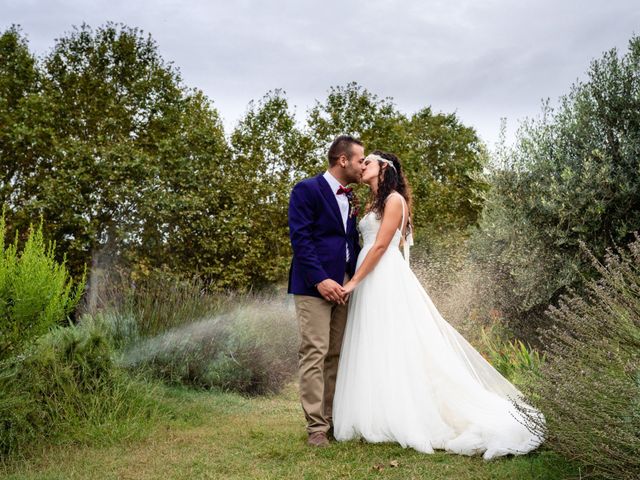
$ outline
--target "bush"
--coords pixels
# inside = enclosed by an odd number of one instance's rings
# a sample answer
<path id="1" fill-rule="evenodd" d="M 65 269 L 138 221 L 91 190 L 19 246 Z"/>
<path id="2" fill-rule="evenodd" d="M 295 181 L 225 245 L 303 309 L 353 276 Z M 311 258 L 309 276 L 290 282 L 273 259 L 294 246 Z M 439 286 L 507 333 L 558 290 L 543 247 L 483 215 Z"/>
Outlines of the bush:
<path id="1" fill-rule="evenodd" d="M 545 104 L 539 119 L 528 121 L 520 127 L 515 148 L 498 150 L 489 179 L 492 188 L 485 196 L 485 206 L 473 250 L 492 269 L 501 289 L 510 295 L 501 306 L 515 333 L 534 342 L 535 330 L 545 323 L 544 311 L 570 288 L 580 288 L 582 274 L 595 279 L 597 273 L 580 254 L 579 242 L 584 242 L 597 258 L 602 259 L 607 248 L 632 241 L 632 232 L 640 228 L 640 168 L 640 112 L 637 93 L 640 89 L 640 36 L 630 39 L 627 54 L 621 55 L 614 49 L 592 62 L 585 81 L 576 83 L 555 110 Z"/>
<path id="2" fill-rule="evenodd" d="M 58 327 L 38 340 L 21 355 L 4 361 L 0 365 L 0 453 L 4 455 L 23 451 L 38 440 L 59 441 L 96 441 L 104 442 L 117 435 L 129 436 L 144 430 L 149 420 L 157 411 L 149 386 L 132 379 L 123 371 L 115 366 L 112 359 L 112 351 L 105 334 L 96 323 L 65 327 Z"/>
<path id="3" fill-rule="evenodd" d="M 282 301 L 284 293 L 278 290 L 274 295 L 264 290 L 261 294 L 210 293 L 202 280 L 196 277 L 189 280 L 182 279 L 170 272 L 155 272 L 144 278 L 134 280 L 129 272 L 112 270 L 92 272 L 89 291 L 84 308 L 83 321 L 96 323 L 104 330 L 119 353 L 119 363 L 132 370 L 150 374 L 171 384 L 182 384 L 199 388 L 215 388 L 253 395 L 279 391 L 297 370 L 297 327 L 293 306 Z"/>
<path id="4" fill-rule="evenodd" d="M 3 213 L 0 223 L 0 360 L 20 352 L 29 342 L 46 332 L 53 326 L 65 320 L 77 305 L 84 291 L 84 278 L 74 286 L 63 261 L 60 265 L 54 258 L 55 242 L 45 247 L 42 231 L 42 221 L 36 230 L 32 226 L 22 252 L 18 254 L 18 235 L 13 243 L 5 248 L 5 222 Z"/>
<path id="5" fill-rule="evenodd" d="M 592 475 L 613 480 L 636 479 L 640 477 L 640 237 L 636 236 L 636 240 L 630 244 L 628 250 L 618 249 L 607 254 L 604 265 L 591 256 L 592 263 L 601 276 L 599 281 L 590 281 L 584 294 L 563 297 L 556 308 L 551 308 L 548 313 L 553 326 L 545 331 L 543 337 L 547 346 L 548 360 L 541 366 L 541 374 L 537 382 L 531 382 L 524 391 L 545 414 L 547 422 L 547 442 L 552 449 L 583 466 Z M 546 429 L 530 418 L 533 427 L 542 432 Z"/>
<path id="6" fill-rule="evenodd" d="M 177 383 L 203 388 L 217 388 L 252 395 L 278 392 L 294 375 L 297 370 L 297 349 L 298 345 L 297 326 L 292 306 L 269 298 L 246 297 L 242 299 L 234 298 L 235 308 L 227 313 L 215 315 L 185 324 L 153 337 L 131 344 L 123 353 L 121 363 L 130 368 L 140 368 L 170 383 Z"/>

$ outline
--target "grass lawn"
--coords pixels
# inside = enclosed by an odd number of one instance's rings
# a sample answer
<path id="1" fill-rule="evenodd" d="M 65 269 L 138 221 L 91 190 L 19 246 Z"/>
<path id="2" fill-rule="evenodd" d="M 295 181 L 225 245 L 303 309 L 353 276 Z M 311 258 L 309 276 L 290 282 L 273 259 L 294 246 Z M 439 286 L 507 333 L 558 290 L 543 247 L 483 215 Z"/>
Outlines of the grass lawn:
<path id="1" fill-rule="evenodd" d="M 426 455 L 391 444 L 368 444 L 360 442 L 334 443 L 326 449 L 307 448 L 303 416 L 298 402 L 296 386 L 291 384 L 283 393 L 276 396 L 247 399 L 238 395 L 196 391 L 180 388 L 163 387 L 161 401 L 168 413 L 144 438 L 125 439 L 101 445 L 80 445 L 34 446 L 28 457 L 0 465 L 0 476 L 7 479 L 229 479 L 237 478 L 276 479 L 323 479 L 327 478 L 372 479 L 532 479 L 550 480 L 577 477 L 577 472 L 551 452 L 543 450 L 523 457 L 503 458 L 487 462 L 480 457 L 466 457 L 442 453 Z"/>

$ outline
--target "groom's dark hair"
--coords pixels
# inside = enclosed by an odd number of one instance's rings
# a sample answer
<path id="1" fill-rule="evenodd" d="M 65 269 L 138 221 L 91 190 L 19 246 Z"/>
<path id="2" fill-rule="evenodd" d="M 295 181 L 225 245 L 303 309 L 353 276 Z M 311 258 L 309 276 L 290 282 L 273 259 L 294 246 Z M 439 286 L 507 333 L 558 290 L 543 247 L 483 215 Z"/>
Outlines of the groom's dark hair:
<path id="1" fill-rule="evenodd" d="M 341 155 L 345 155 L 350 158 L 352 151 L 352 145 L 356 144 L 357 145 L 363 146 L 363 143 L 358 139 L 350 135 L 340 135 L 334 139 L 329 149 L 328 154 L 328 158 L 330 166 L 335 165 L 338 159 Z"/>

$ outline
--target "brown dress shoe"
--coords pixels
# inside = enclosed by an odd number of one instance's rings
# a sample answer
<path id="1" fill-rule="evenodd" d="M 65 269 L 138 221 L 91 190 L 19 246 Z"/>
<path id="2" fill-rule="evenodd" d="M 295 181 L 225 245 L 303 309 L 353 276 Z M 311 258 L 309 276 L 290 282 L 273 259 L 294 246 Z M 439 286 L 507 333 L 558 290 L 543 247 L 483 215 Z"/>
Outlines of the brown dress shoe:
<path id="1" fill-rule="evenodd" d="M 334 429 L 331 425 L 327 433 L 327 437 L 329 440 L 330 441 L 334 441 L 336 440 L 334 434 Z"/>
<path id="2" fill-rule="evenodd" d="M 328 442 L 327 435 L 323 432 L 314 432 L 310 434 L 307 441 L 308 445 L 316 447 L 325 447 L 329 445 L 329 440 Z"/>

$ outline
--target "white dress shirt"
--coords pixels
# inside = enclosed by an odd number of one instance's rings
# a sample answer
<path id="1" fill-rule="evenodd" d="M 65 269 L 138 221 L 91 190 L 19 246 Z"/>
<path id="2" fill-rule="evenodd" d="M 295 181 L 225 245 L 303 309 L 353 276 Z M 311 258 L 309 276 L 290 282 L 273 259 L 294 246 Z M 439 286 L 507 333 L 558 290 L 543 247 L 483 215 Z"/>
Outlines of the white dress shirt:
<path id="1" fill-rule="evenodd" d="M 346 194 L 342 194 L 338 195 L 337 192 L 341 184 L 328 170 L 322 175 L 327 181 L 333 192 L 338 204 L 342 218 L 345 232 L 346 232 L 347 228 L 348 215 L 349 209 L 349 203 L 348 198 Z M 346 261 L 349 261 L 349 255 L 348 246 L 346 246 Z"/>

